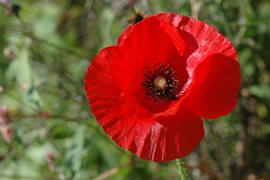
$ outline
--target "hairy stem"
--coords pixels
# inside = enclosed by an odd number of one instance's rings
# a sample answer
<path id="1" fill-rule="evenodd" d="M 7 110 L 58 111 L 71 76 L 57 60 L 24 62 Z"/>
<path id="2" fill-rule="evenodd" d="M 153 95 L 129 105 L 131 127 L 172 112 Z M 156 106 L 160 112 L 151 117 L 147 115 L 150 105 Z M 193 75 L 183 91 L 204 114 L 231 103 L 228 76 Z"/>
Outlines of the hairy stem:
<path id="1" fill-rule="evenodd" d="M 183 164 L 181 159 L 177 159 L 177 161 L 176 159 L 177 163 L 180 175 L 181 179 L 182 180 L 186 180 L 187 179 L 185 174 Z"/>

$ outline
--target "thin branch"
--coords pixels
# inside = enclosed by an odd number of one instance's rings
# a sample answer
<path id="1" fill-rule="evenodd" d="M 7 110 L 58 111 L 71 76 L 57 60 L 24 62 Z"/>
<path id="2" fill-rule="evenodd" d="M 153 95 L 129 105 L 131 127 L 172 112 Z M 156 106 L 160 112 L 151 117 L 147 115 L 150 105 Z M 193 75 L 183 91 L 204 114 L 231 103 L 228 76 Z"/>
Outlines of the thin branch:
<path id="1" fill-rule="evenodd" d="M 0 171 L 4 170 L 3 169 L 10 160 L 16 155 L 17 151 L 14 147 L 13 149 L 12 149 L 6 154 L 4 158 L 0 163 Z"/>

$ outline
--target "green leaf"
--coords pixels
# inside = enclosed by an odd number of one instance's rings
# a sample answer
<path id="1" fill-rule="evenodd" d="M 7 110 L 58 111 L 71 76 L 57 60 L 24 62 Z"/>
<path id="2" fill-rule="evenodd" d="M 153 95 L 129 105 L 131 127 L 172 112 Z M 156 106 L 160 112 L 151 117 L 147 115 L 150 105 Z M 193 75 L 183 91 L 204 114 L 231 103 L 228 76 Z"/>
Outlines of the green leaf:
<path id="1" fill-rule="evenodd" d="M 80 179 L 80 172 L 82 165 L 82 157 L 84 149 L 85 131 L 85 127 L 83 126 L 78 126 L 70 144 L 66 152 L 65 157 L 66 162 L 65 165 L 70 174 L 71 177 L 69 178 L 74 179 Z"/>
<path id="2" fill-rule="evenodd" d="M 251 94 L 252 94 L 258 97 L 262 98 L 266 98 L 270 97 L 270 87 L 265 85 L 253 85 L 248 88 Z"/>
<path id="3" fill-rule="evenodd" d="M 36 109 L 40 109 L 42 106 L 42 102 L 36 89 L 35 88 L 33 81 L 32 72 L 32 68 L 30 62 L 30 53 L 26 46 L 20 50 L 17 54 L 16 58 L 12 61 L 5 75 L 5 80 L 10 82 L 14 80 L 18 85 L 20 87 L 21 91 L 22 98 L 24 102 L 24 107 L 26 111 L 30 111 L 30 108 L 25 108 L 26 107 L 30 107 Z"/>

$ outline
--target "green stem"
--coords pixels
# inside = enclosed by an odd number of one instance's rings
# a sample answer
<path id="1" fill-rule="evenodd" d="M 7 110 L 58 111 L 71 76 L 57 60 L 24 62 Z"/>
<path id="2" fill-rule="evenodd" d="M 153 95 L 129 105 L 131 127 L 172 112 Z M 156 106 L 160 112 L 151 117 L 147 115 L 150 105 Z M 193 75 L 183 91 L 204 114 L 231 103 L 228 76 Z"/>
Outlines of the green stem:
<path id="1" fill-rule="evenodd" d="M 177 159 L 177 161 L 176 159 L 179 171 L 181 178 L 181 180 L 186 180 L 186 176 L 184 170 L 183 164 L 181 159 Z"/>

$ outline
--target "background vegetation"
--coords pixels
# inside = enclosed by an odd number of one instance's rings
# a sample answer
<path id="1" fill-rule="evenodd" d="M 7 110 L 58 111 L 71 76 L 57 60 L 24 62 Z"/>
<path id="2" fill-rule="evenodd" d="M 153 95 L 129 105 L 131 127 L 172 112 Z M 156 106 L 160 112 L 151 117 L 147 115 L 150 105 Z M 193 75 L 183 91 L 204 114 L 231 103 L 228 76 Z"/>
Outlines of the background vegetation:
<path id="1" fill-rule="evenodd" d="M 0 4 L 0 126 L 2 137 L 0 141 L 0 179 L 27 179 L 73 179 L 77 180 L 92 179 L 130 179 L 139 180 L 146 179 L 155 180 L 180 179 L 174 161 L 167 163 L 157 163 L 141 160 L 119 147 L 105 135 L 92 116 L 85 97 L 83 81 L 86 70 L 91 60 L 103 47 L 115 44 L 119 35 L 128 25 L 128 19 L 133 14 L 134 6 L 140 11 L 144 11 L 147 16 L 162 12 L 172 12 L 197 18 L 217 28 L 219 32 L 231 40 L 238 51 L 242 74 L 242 87 L 239 93 L 239 102 L 234 112 L 227 116 L 215 121 L 204 121 L 205 125 L 206 136 L 193 153 L 184 159 L 190 179 L 211 180 L 233 179 L 240 180 L 270 179 L 270 58 L 270 0 L 264 0 L 150 0 L 22 0 L 14 0 L 12 4 Z"/>

